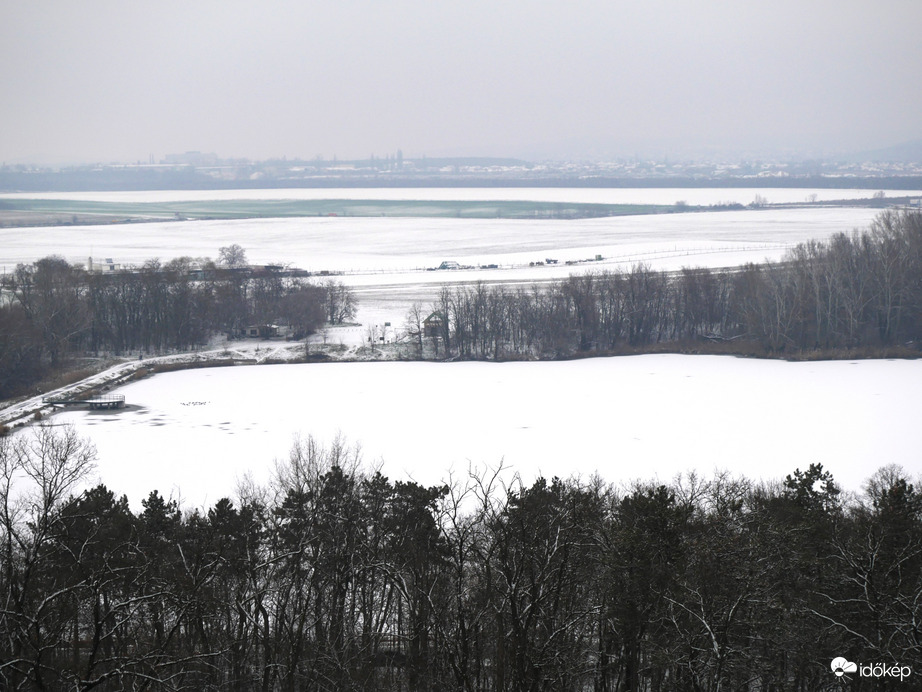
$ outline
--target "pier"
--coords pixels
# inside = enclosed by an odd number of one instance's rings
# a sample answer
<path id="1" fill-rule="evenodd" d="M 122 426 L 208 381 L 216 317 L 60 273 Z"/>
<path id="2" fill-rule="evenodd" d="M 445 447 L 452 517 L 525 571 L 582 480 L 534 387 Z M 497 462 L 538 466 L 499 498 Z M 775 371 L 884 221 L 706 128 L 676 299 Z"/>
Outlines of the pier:
<path id="1" fill-rule="evenodd" d="M 88 405 L 91 410 L 114 409 L 124 408 L 125 403 L 125 399 L 124 395 L 116 394 L 111 395 L 94 395 L 82 398 L 79 395 L 71 396 L 64 395 L 60 396 L 43 397 L 43 403 L 57 406 Z"/>

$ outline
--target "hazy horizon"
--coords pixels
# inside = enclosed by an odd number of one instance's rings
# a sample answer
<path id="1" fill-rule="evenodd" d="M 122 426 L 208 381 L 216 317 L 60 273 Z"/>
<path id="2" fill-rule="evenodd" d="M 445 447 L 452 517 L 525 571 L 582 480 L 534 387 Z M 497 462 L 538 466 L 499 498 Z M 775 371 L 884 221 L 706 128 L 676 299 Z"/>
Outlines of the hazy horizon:
<path id="1" fill-rule="evenodd" d="M 20 3 L 2 0 L 4 22 L 0 26 L 3 98 L 0 102 L 0 163 L 72 164 L 102 161 L 143 162 L 186 151 L 213 152 L 224 158 L 362 159 L 402 151 L 405 157 L 484 156 L 566 160 L 647 157 L 782 155 L 818 156 L 880 148 L 920 139 L 922 41 L 917 40 L 922 4 L 909 0 L 780 2 L 759 6 L 722 0 L 627 2 L 514 0 L 505 3 L 342 0 L 338 3 L 281 1 L 265 6 L 233 0 L 162 1 L 150 6 L 92 0 L 82 3 Z"/>

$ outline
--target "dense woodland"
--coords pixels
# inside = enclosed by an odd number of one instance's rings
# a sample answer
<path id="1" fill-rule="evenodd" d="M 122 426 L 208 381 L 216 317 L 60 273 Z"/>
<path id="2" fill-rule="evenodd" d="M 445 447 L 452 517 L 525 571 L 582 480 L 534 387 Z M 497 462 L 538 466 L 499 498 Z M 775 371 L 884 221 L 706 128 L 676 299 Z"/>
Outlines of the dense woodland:
<path id="1" fill-rule="evenodd" d="M 277 324 L 287 327 L 292 338 L 302 338 L 326 322 L 337 324 L 353 318 L 356 305 L 353 293 L 339 281 L 328 278 L 314 284 L 301 272 L 278 265 L 254 267 L 247 264 L 244 249 L 234 245 L 221 249 L 219 262 L 178 258 L 165 264 L 152 259 L 139 268 L 94 273 L 52 255 L 30 265 L 18 265 L 3 286 L 11 298 L 0 305 L 0 401 L 32 384 L 45 374 L 66 366 L 74 355 L 109 353 L 122 355 L 191 349 L 205 343 L 215 334 L 240 335 L 242 329 Z"/>
<path id="2" fill-rule="evenodd" d="M 663 348 L 730 351 L 768 356 L 909 346 L 917 350 L 922 340 L 922 212 L 883 211 L 868 230 L 799 245 L 788 253 L 783 261 L 748 265 L 728 270 L 684 269 L 676 273 L 654 271 L 639 263 L 629 270 L 575 275 L 544 288 L 514 290 L 478 285 L 443 290 L 437 303 L 429 308 L 416 305 L 408 318 L 408 331 L 416 337 L 417 353 L 427 353 L 426 318 L 438 353 L 465 358 L 505 358 L 526 356 L 565 357 L 576 354 L 608 353 Z"/>
<path id="3" fill-rule="evenodd" d="M 558 692 L 775 691 L 815 692 L 840 688 L 829 662 L 840 655 L 858 663 L 909 666 L 913 674 L 903 682 L 850 676 L 849 690 L 919 690 L 922 652 L 922 494 L 899 467 L 885 466 L 870 479 L 862 496 L 847 496 L 819 463 L 795 470 L 781 483 L 765 485 L 728 475 L 611 488 L 598 479 L 520 481 L 499 469 L 467 476 L 441 488 L 390 480 L 360 464 L 355 451 L 338 442 L 324 448 L 311 439 L 297 443 L 268 488 L 245 488 L 238 499 L 191 512 L 153 491 L 137 510 L 105 486 L 75 492 L 92 463 L 93 448 L 67 429 L 38 426 L 29 433 L 0 439 L 0 690 L 382 690 Z"/>

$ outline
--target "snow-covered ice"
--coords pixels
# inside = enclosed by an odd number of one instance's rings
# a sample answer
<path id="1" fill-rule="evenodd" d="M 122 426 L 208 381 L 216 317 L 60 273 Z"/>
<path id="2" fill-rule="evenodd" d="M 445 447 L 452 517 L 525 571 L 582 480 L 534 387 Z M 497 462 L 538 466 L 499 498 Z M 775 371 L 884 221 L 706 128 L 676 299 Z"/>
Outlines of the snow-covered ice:
<path id="1" fill-rule="evenodd" d="M 778 480 L 794 470 L 820 461 L 846 489 L 858 491 L 875 469 L 896 462 L 914 473 L 922 472 L 922 437 L 916 416 L 922 402 L 922 361 L 887 360 L 798 363 L 711 356 L 648 355 L 558 362 L 460 363 L 385 362 L 255 366 L 205 369 L 163 374 L 119 388 L 130 407 L 118 412 L 67 412 L 54 416 L 54 423 L 73 423 L 98 446 L 98 478 L 135 505 L 153 489 L 182 498 L 190 506 L 203 506 L 232 493 L 245 473 L 261 484 L 269 479 L 274 460 L 285 458 L 295 438 L 311 435 L 327 444 L 340 433 L 348 442 L 362 445 L 365 462 L 383 461 L 385 474 L 430 484 L 467 471 L 469 463 L 481 467 L 505 463 L 525 477 L 598 473 L 610 482 L 657 478 L 665 482 L 690 469 L 708 475 L 721 468 L 753 479 Z"/>

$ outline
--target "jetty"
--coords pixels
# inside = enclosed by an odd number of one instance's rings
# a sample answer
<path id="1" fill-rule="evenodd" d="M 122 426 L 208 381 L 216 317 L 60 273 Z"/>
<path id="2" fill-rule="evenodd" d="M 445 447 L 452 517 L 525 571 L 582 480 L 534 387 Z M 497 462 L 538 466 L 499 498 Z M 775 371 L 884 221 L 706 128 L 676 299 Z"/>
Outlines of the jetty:
<path id="1" fill-rule="evenodd" d="M 42 403 L 57 406 L 88 405 L 91 410 L 114 409 L 124 408 L 125 402 L 125 396 L 118 394 L 112 394 L 110 395 L 92 395 L 84 397 L 77 395 L 70 396 L 66 395 L 43 397 Z"/>

